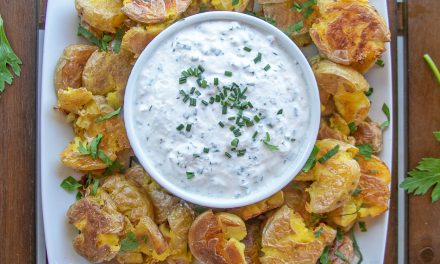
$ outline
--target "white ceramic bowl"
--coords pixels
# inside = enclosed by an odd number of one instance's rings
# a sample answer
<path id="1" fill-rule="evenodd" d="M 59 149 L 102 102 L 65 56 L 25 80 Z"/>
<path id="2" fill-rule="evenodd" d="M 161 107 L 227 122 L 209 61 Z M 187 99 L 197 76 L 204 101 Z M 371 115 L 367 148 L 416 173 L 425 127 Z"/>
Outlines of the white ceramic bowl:
<path id="1" fill-rule="evenodd" d="M 141 164 L 152 177 L 162 186 L 170 192 L 179 197 L 187 201 L 204 206 L 216 208 L 233 208 L 248 205 L 262 200 L 274 194 L 288 184 L 300 171 L 309 157 L 315 143 L 319 127 L 320 119 L 320 107 L 319 94 L 315 78 L 308 62 L 298 47 L 282 31 L 262 20 L 252 16 L 240 13 L 230 12 L 209 12 L 198 14 L 178 21 L 159 34 L 147 47 L 141 54 L 133 68 L 129 78 L 125 93 L 124 108 L 124 116 L 126 129 L 130 143 L 137 157 Z M 276 180 L 272 185 L 267 188 L 259 188 L 258 190 L 240 198 L 233 198 L 211 197 L 190 192 L 174 184 L 171 180 L 160 173 L 153 165 L 144 153 L 135 131 L 134 115 L 135 111 L 134 105 L 138 80 L 144 66 L 154 53 L 157 47 L 170 37 L 183 28 L 210 20 L 229 20 L 241 22 L 252 26 L 274 36 L 281 47 L 285 49 L 288 54 L 298 61 L 301 68 L 308 87 L 308 93 L 310 105 L 310 120 L 306 135 L 302 148 L 292 165 L 291 169 L 283 175 L 278 175 Z"/>

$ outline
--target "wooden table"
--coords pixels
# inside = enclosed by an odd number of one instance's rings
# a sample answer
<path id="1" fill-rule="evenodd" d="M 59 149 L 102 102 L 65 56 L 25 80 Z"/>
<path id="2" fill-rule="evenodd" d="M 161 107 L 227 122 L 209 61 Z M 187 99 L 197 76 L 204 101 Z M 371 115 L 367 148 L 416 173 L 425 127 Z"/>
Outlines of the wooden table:
<path id="1" fill-rule="evenodd" d="M 10 42 L 17 53 L 23 61 L 22 78 L 15 78 L 14 84 L 6 89 L 0 98 L 0 126 L 2 135 L 0 137 L 0 236 L 2 240 L 0 251 L 0 263 L 35 263 L 35 228 L 36 112 L 36 80 L 37 36 L 38 22 L 43 25 L 45 9 L 43 1 L 16 0 L 12 1 L 0 1 L 0 12 L 3 17 Z M 422 58 L 423 53 L 428 53 L 440 63 L 440 17 L 437 12 L 440 8 L 440 0 L 408 0 L 408 12 L 404 6 L 398 8 L 394 0 L 388 0 L 390 21 L 393 37 L 392 49 L 394 69 L 396 65 L 396 36 L 398 32 L 408 37 L 408 83 L 409 161 L 409 168 L 413 169 L 421 158 L 428 155 L 440 157 L 440 147 L 433 138 L 432 131 L 440 129 L 440 88 Z M 440 223 L 440 202 L 432 205 L 428 196 L 416 197 L 410 195 L 408 207 L 409 228 L 408 257 L 409 263 L 440 263 Z M 397 160 L 395 158 L 394 166 L 390 222 L 385 263 L 397 263 L 397 202 L 396 198 L 397 182 L 396 171 Z M 404 20 L 398 13 L 408 13 Z"/>

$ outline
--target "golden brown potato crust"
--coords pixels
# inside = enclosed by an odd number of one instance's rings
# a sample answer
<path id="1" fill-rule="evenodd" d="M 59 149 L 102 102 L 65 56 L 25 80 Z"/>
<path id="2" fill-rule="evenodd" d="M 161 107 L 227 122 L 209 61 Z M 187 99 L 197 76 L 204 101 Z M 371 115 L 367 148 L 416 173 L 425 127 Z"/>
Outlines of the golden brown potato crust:
<path id="1" fill-rule="evenodd" d="M 384 20 L 371 5 L 358 2 L 337 2 L 326 5 L 324 10 L 320 10 L 322 17 L 311 27 L 310 32 L 311 38 L 323 55 L 334 62 L 346 65 L 350 65 L 362 73 L 366 72 L 375 62 L 385 50 L 384 43 L 390 41 L 390 32 Z"/>
<path id="2" fill-rule="evenodd" d="M 284 192 L 280 191 L 268 198 L 256 203 L 246 206 L 232 209 L 227 212 L 229 212 L 233 214 L 235 214 L 242 218 L 243 220 L 247 220 L 262 214 L 275 208 L 279 207 L 283 204 L 284 200 L 283 193 Z"/>
<path id="3" fill-rule="evenodd" d="M 353 134 L 354 139 L 355 137 L 356 143 L 357 144 L 359 145 L 364 144 L 370 144 L 372 147 L 374 153 L 379 153 L 382 149 L 382 140 L 383 142 L 382 134 L 382 130 L 379 125 L 378 123 L 370 121 L 371 122 L 365 122 L 365 121 L 360 123 L 357 125 L 357 129 Z"/>
<path id="4" fill-rule="evenodd" d="M 188 7 L 191 3 L 192 0 L 153 0 L 149 1 L 135 0 L 124 2 L 122 10 L 129 18 L 138 22 L 146 24 L 150 24 L 163 22 L 169 19 L 174 19 L 180 16 Z"/>
<path id="5" fill-rule="evenodd" d="M 335 252 L 338 251 L 345 256 L 350 264 L 354 257 L 354 252 L 353 241 L 346 235 L 344 235 L 341 241 L 336 240 L 329 253 L 329 257 L 331 264 L 343 264 L 348 263 L 335 255 Z"/>
<path id="6" fill-rule="evenodd" d="M 122 0 L 75 0 L 75 6 L 81 19 L 88 24 L 93 27 L 99 30 L 112 33 L 116 33 L 117 29 L 121 26 L 123 22 L 126 17 L 121 11 L 122 5 Z"/>

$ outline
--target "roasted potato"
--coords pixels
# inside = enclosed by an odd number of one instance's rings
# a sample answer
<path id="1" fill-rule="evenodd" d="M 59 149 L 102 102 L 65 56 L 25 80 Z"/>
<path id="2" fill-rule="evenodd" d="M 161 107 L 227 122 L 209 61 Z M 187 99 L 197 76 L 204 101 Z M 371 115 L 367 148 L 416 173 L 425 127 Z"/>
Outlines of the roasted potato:
<path id="1" fill-rule="evenodd" d="M 390 197 L 389 185 L 391 180 L 390 172 L 384 162 L 374 155 L 368 160 L 358 154 L 357 159 L 361 169 L 361 175 L 358 188 L 360 189 L 360 194 L 354 198 L 358 199 L 362 203 L 362 207 L 359 211 L 359 217 L 367 217 L 369 216 L 374 217 L 379 215 L 388 209 L 388 205 Z"/>
<path id="2" fill-rule="evenodd" d="M 334 96 L 334 100 L 337 111 L 344 119 L 348 123 L 352 123 L 358 124 L 366 119 L 368 115 L 370 108 L 370 102 L 367 96 L 362 92 L 347 92 L 343 90 L 339 90 Z"/>
<path id="3" fill-rule="evenodd" d="M 312 213 L 320 214 L 329 212 L 341 206 L 350 199 L 352 193 L 358 185 L 360 174 L 360 169 L 359 165 L 354 158 L 358 151 L 356 147 L 346 143 L 332 139 L 317 140 L 316 146 L 320 149 L 317 156 L 318 160 L 329 151 L 339 145 L 339 151 L 327 160 L 323 162 L 317 162 L 315 166 L 307 173 L 302 172 L 296 179 L 299 180 L 312 180 L 313 182 L 307 190 L 310 196 L 310 201 L 306 206 L 307 210 Z"/>
<path id="4" fill-rule="evenodd" d="M 192 0 L 154 0 L 150 1 L 136 0 L 125 0 L 123 6 L 121 10 L 131 19 L 138 22 L 146 24 L 150 24 L 159 23 L 169 20 L 174 20 L 181 16 L 186 10 L 191 3 Z"/>
<path id="5" fill-rule="evenodd" d="M 319 226 L 314 230 L 307 228 L 304 223 L 301 217 L 291 209 L 286 206 L 284 206 L 276 210 L 276 213 L 269 218 L 264 227 L 262 233 L 262 251 L 264 255 L 260 259 L 261 263 L 305 263 L 315 264 L 326 246 L 332 243 L 336 235 L 336 231 L 329 227 L 323 224 Z"/>
<path id="6" fill-rule="evenodd" d="M 327 218 L 330 223 L 339 227 L 345 231 L 348 231 L 353 225 L 358 218 L 358 214 L 360 210 L 362 207 L 362 203 L 359 201 L 355 199 L 351 198 L 351 199 L 344 203 L 344 205 L 334 210 L 329 213 L 328 214 Z"/>
<path id="7" fill-rule="evenodd" d="M 63 110 L 69 113 L 69 112 L 78 113 L 80 109 L 84 107 L 87 103 L 93 99 L 93 96 L 91 92 L 84 88 L 73 89 L 69 87 L 66 89 L 59 89 L 57 93 L 58 95 L 58 107 Z"/>
<path id="8" fill-rule="evenodd" d="M 91 124 L 95 122 L 98 117 L 109 113 L 115 110 L 112 106 L 108 104 L 106 98 L 103 96 L 93 96 L 92 100 L 88 101 L 88 103 L 83 106 L 80 110 L 75 113 L 75 117 L 72 121 L 74 126 L 74 131 L 77 136 L 85 138 L 85 133 L 91 125 Z"/>
<path id="9" fill-rule="evenodd" d="M 262 214 L 275 208 L 279 207 L 283 204 L 284 200 L 283 193 L 284 192 L 280 191 L 268 198 L 256 203 L 247 206 L 231 209 L 227 212 L 238 215 L 240 217 L 244 220 L 247 220 Z"/>
<path id="10" fill-rule="evenodd" d="M 154 214 L 152 205 L 146 193 L 141 189 L 136 186 L 136 184 L 122 175 L 112 175 L 114 176 L 106 177 L 102 185 L 102 189 L 106 191 L 110 196 L 117 206 L 117 210 L 123 214 L 135 225 L 139 222 L 142 217 L 147 216 L 154 220 Z"/>
<path id="11" fill-rule="evenodd" d="M 245 230 L 244 223 L 240 218 L 232 216 L 226 217 L 225 212 L 219 217 L 210 210 L 209 210 L 198 216 L 192 224 L 189 231 L 188 240 L 189 246 L 193 255 L 197 260 L 207 264 L 238 264 L 245 263 L 244 249 L 244 245 L 237 239 L 243 236 L 241 232 L 226 231 L 230 228 L 236 229 L 243 224 Z M 226 234 L 233 235 L 238 234 L 240 237 L 233 237 L 228 240 Z M 222 219 L 226 218 L 233 221 L 233 223 L 222 221 Z"/>
<path id="12" fill-rule="evenodd" d="M 151 41 L 155 37 L 167 26 L 164 24 L 158 24 L 156 25 L 149 25 L 145 27 L 139 26 L 133 27 L 128 30 L 125 34 L 122 39 L 122 43 L 121 45 L 122 49 L 126 50 L 136 55 L 136 56 L 140 54 Z"/>
<path id="13" fill-rule="evenodd" d="M 246 9 L 250 1 L 251 0 L 239 0 L 237 4 L 233 5 L 232 3 L 234 2 L 227 0 L 210 0 L 210 5 L 212 6 L 213 10 L 227 11 L 231 11 L 242 12 Z"/>
<path id="14" fill-rule="evenodd" d="M 330 262 L 332 264 L 341 264 L 350 263 L 353 261 L 355 254 L 354 249 L 353 242 L 349 236 L 345 235 L 344 234 L 341 241 L 335 240 L 335 241 L 329 252 L 329 256 Z M 337 251 L 344 256 L 346 260 L 340 259 L 342 258 L 335 255 L 336 251 Z"/>
<path id="15" fill-rule="evenodd" d="M 96 51 L 91 55 L 86 64 L 83 71 L 82 78 L 83 86 L 95 95 L 105 95 L 110 92 L 118 91 L 122 91 L 124 90 L 130 73 L 132 68 L 132 58 L 131 53 L 125 52 L 122 49 L 121 52 L 116 54 L 112 52 Z"/>
<path id="16" fill-rule="evenodd" d="M 325 120 L 321 120 L 320 128 L 318 134 L 318 140 L 327 139 L 333 139 L 354 145 L 356 142 L 354 138 L 355 137 L 345 135 L 345 134 L 335 127 L 335 125 L 334 124 L 332 128 Z M 344 126 L 341 128 L 343 129 L 346 127 Z M 345 125 L 346 123 L 344 119 Z"/>
<path id="17" fill-rule="evenodd" d="M 113 259 L 118 253 L 120 247 L 119 243 L 120 237 L 123 234 L 125 223 L 123 215 L 117 211 L 116 206 L 108 194 L 99 187 L 95 196 L 87 196 L 83 198 L 71 205 L 67 213 L 69 223 L 74 225 L 80 232 L 74 239 L 73 245 L 78 254 L 94 263 L 98 263 Z"/>
<path id="18" fill-rule="evenodd" d="M 337 63 L 351 66 L 363 74 L 370 69 L 385 50 L 384 42 L 390 42 L 390 32 L 384 20 L 370 4 L 354 1 L 338 1 L 323 5 L 319 5 L 321 16 L 316 23 L 314 23 L 310 29 L 310 35 L 313 41 L 318 48 L 320 53 L 332 61 Z"/>
<path id="19" fill-rule="evenodd" d="M 306 205 L 309 200 L 309 196 L 306 190 L 310 185 L 310 182 L 293 181 L 289 184 L 283 188 L 284 198 L 284 204 L 288 206 L 289 208 L 293 209 L 295 213 L 299 214 L 303 219 L 306 225 L 309 226 L 312 224 L 312 217 L 310 213 L 306 209 Z"/>
<path id="20" fill-rule="evenodd" d="M 370 121 L 368 122 L 364 121 L 360 123 L 359 123 L 356 130 L 353 134 L 354 139 L 356 140 L 356 144 L 360 145 L 364 144 L 368 144 L 371 145 L 373 152 L 376 153 L 380 152 L 382 149 L 382 143 L 383 139 L 382 134 L 382 130 L 379 125 L 378 123 Z"/>
<path id="21" fill-rule="evenodd" d="M 114 33 L 121 27 L 126 17 L 121 10 L 122 6 L 122 0 L 75 0 L 75 6 L 80 17 L 82 21 L 99 30 L 107 32 Z"/>
<path id="22" fill-rule="evenodd" d="M 245 248 L 244 255 L 245 253 L 245 259 L 247 264 L 260 264 L 259 256 L 261 245 L 261 237 L 260 222 L 257 220 L 252 220 L 248 222 L 246 222 L 246 228 L 247 234 L 243 241 Z"/>
<path id="23" fill-rule="evenodd" d="M 91 54 L 98 49 L 96 46 L 87 45 L 83 44 L 74 44 L 76 45 L 71 45 L 65 48 L 59 60 L 55 71 L 55 75 L 54 79 L 55 87 L 59 94 L 59 90 L 70 88 L 80 88 L 82 85 L 82 75 L 84 67 Z"/>
<path id="24" fill-rule="evenodd" d="M 168 244 L 163 235 L 160 231 L 158 226 L 154 223 L 153 219 L 148 216 L 142 216 L 139 221 L 135 228 L 134 234 L 139 238 L 146 238 L 144 239 L 138 239 L 140 242 L 139 248 L 140 252 L 152 257 L 154 259 L 159 260 L 163 260 L 167 257 L 162 255 L 162 259 L 157 259 L 164 253 L 168 250 Z"/>

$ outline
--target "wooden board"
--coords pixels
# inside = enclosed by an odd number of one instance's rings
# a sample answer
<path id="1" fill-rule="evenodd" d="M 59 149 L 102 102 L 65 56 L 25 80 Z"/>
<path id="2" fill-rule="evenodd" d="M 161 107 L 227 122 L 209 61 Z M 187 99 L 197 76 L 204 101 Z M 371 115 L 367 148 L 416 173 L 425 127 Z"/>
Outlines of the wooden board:
<path id="1" fill-rule="evenodd" d="M 422 58 L 423 54 L 428 53 L 440 65 L 440 17 L 438 13 L 440 6 L 440 0 L 408 0 L 408 15 L 407 19 L 408 47 L 408 142 L 409 149 L 408 154 L 408 169 L 413 170 L 422 157 L 440 157 L 440 144 L 435 141 L 432 131 L 440 130 L 440 86 Z M 409 196 L 408 211 L 408 263 L 440 263 L 440 226 L 439 222 L 440 214 L 440 201 L 432 205 L 429 194 L 424 196 Z"/>
<path id="2" fill-rule="evenodd" d="M 0 12 L 3 18 L 10 43 L 23 62 L 21 78 L 15 78 L 12 86 L 7 86 L 5 92 L 0 95 L 0 208 L 0 235 L 1 239 L 0 258 L 0 263 L 31 263 L 35 261 L 35 185 L 36 169 L 35 165 L 36 135 L 36 68 L 37 26 L 37 1 L 16 0 L 12 1 L 0 1 Z"/>

